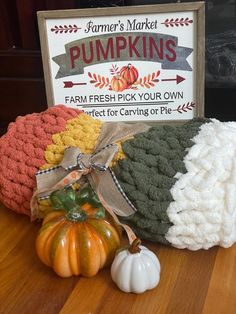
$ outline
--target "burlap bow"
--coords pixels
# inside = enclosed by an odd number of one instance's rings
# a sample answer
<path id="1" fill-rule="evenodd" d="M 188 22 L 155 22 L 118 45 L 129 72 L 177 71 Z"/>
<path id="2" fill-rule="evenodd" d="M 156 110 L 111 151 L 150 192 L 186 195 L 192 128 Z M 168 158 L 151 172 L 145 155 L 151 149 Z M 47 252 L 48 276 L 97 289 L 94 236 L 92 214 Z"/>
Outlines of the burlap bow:
<path id="1" fill-rule="evenodd" d="M 84 175 L 88 179 L 91 185 L 100 198 L 105 208 L 120 216 L 128 216 L 134 213 L 136 210 L 123 191 L 116 178 L 113 172 L 109 167 L 111 162 L 118 150 L 118 148 L 115 142 L 127 139 L 135 134 L 146 131 L 148 130 L 149 126 L 140 123 L 134 124 L 127 124 L 119 122 L 117 123 L 104 123 L 96 146 L 95 151 L 92 155 L 88 154 L 83 154 L 78 147 L 68 147 L 65 151 L 62 162 L 58 166 L 40 171 L 36 173 L 37 189 L 34 194 L 31 201 L 31 219 L 33 220 L 39 217 L 38 212 L 37 200 L 48 198 L 52 191 L 71 185 L 76 182 L 80 181 Z"/>

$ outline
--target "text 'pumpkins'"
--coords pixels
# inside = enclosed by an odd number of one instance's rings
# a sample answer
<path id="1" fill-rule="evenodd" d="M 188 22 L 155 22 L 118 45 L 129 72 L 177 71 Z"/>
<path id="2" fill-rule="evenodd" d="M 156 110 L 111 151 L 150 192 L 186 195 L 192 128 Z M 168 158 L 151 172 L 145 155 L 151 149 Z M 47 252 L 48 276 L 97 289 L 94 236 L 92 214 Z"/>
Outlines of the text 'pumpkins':
<path id="1" fill-rule="evenodd" d="M 50 198 L 52 204 L 55 209 L 61 209 L 50 212 L 45 218 L 36 240 L 36 249 L 39 257 L 43 263 L 53 268 L 56 273 L 62 277 L 69 277 L 73 275 L 82 275 L 88 277 L 96 275 L 99 270 L 105 266 L 109 265 L 113 260 L 116 251 L 120 246 L 120 239 L 118 230 L 105 218 L 105 211 L 97 199 L 95 193 L 90 191 L 88 188 L 84 188 L 81 193 L 81 197 L 77 196 L 76 192 L 71 189 L 67 190 L 56 191 L 52 193 Z"/>

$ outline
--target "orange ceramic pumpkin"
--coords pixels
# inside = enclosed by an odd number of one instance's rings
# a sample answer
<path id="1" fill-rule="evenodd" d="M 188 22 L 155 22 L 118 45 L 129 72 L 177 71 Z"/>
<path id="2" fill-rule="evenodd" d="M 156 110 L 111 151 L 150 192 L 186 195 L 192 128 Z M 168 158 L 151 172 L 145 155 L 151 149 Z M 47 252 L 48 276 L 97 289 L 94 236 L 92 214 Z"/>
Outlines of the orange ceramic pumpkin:
<path id="1" fill-rule="evenodd" d="M 133 65 L 129 64 L 127 65 L 129 66 L 125 66 L 121 68 L 120 72 L 120 76 L 126 79 L 126 80 L 129 86 L 130 85 L 131 85 L 137 81 L 138 77 L 138 71 Z"/>
<path id="2" fill-rule="evenodd" d="M 94 276 L 101 268 L 111 263 L 115 255 L 116 250 L 120 247 L 120 240 L 119 233 L 115 227 L 106 219 L 100 218 L 99 213 L 99 208 L 89 209 L 90 213 L 97 212 L 91 216 L 81 209 L 84 207 L 82 205 L 79 210 L 76 206 L 70 211 L 59 210 L 50 212 L 45 218 L 36 240 L 36 250 L 39 257 L 43 263 L 53 268 L 56 273 L 62 277 L 69 277 L 73 275 L 82 275 L 88 277 Z"/>
<path id="3" fill-rule="evenodd" d="M 126 89 L 128 86 L 126 79 L 120 76 L 114 76 L 111 81 L 111 86 L 112 90 L 117 91 L 115 92 L 120 92 Z"/>

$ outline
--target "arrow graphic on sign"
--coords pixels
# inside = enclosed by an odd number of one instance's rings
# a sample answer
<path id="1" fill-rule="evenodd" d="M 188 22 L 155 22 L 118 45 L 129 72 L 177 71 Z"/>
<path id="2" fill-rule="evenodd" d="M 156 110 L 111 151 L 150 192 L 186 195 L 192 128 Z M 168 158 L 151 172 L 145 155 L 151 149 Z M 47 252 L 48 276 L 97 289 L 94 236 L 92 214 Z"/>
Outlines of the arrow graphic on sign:
<path id="1" fill-rule="evenodd" d="M 66 81 L 62 82 L 64 83 L 64 88 L 72 88 L 72 87 L 77 85 L 78 86 L 83 85 L 87 85 L 87 83 L 75 83 L 71 81 Z"/>
<path id="2" fill-rule="evenodd" d="M 161 81 L 176 81 L 176 83 L 177 85 L 186 79 L 178 75 L 176 75 L 176 78 L 168 79 L 161 79 Z"/>
<path id="3" fill-rule="evenodd" d="M 186 104 L 180 105 L 175 109 L 172 109 L 172 111 L 177 111 L 182 114 L 184 112 L 188 112 L 186 111 L 191 110 L 197 105 L 193 102 L 187 102 Z"/>

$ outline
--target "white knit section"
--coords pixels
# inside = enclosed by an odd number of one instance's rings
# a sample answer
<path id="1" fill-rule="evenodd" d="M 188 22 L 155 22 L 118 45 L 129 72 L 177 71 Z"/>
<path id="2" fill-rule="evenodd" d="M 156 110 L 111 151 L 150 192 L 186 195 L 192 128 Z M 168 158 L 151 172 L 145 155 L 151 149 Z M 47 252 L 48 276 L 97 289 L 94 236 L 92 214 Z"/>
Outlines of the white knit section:
<path id="1" fill-rule="evenodd" d="M 166 238 L 173 246 L 180 248 L 187 248 L 191 250 L 206 249 L 216 245 L 227 247 L 231 246 L 236 240 L 236 122 L 220 122 L 214 119 L 212 122 L 202 125 L 197 136 L 193 138 L 194 144 L 189 150 L 184 160 L 187 171 L 186 175 L 179 173 L 176 176 L 178 179 L 171 191 L 174 200 L 167 209 L 167 213 L 173 226 L 169 228 Z"/>

